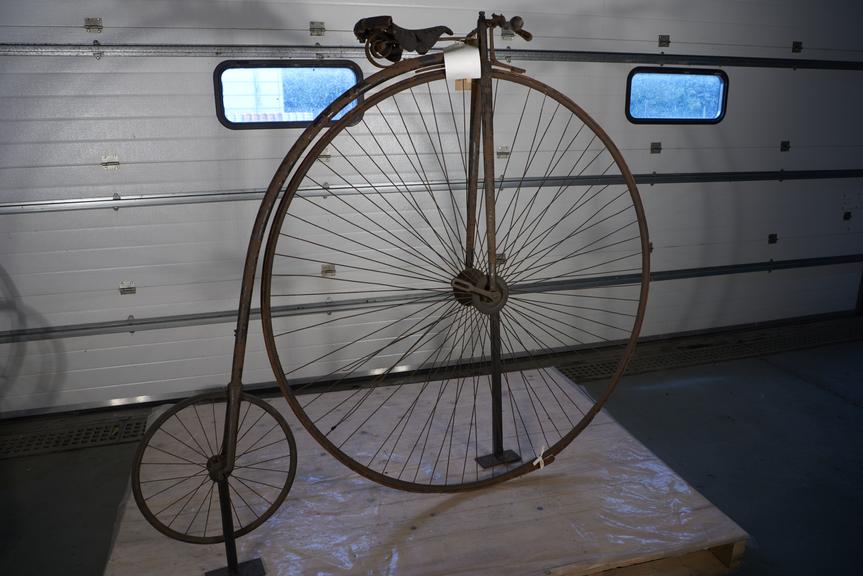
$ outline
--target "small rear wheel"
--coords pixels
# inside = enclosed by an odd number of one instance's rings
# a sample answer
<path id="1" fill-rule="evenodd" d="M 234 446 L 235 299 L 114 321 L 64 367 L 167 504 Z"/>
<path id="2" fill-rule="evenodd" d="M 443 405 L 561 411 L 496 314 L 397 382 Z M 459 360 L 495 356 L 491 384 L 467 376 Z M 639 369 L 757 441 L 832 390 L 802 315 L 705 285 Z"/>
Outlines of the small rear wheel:
<path id="1" fill-rule="evenodd" d="M 217 484 L 210 476 L 208 467 L 215 463 L 221 451 L 227 402 L 226 392 L 196 395 L 173 406 L 156 419 L 146 432 L 136 454 L 132 477 L 132 488 L 137 505 L 148 522 L 165 535 L 189 543 L 210 544 L 224 541 L 220 516 Z M 228 479 L 234 526 L 234 536 L 239 537 L 257 528 L 275 512 L 287 496 L 295 476 L 297 464 L 296 445 L 292 432 L 282 415 L 268 403 L 248 394 L 242 394 L 235 465 Z"/>

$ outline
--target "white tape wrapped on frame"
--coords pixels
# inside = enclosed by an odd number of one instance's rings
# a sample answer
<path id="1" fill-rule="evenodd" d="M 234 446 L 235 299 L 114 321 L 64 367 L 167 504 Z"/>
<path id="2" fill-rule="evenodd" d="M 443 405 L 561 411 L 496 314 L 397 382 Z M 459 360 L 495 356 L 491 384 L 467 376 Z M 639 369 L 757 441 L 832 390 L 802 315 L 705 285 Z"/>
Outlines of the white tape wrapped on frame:
<path id="1" fill-rule="evenodd" d="M 447 80 L 468 79 L 472 79 L 479 78 L 481 74 L 481 68 L 480 57 L 478 48 L 467 45 L 461 45 L 456 48 L 450 49 L 444 51 L 444 59 L 446 75 Z"/>

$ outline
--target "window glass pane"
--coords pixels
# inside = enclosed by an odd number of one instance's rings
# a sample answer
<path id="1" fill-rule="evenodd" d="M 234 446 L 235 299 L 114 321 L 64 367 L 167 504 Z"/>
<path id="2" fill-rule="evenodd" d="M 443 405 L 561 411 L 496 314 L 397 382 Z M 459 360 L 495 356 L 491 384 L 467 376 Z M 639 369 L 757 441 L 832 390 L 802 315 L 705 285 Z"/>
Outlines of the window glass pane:
<path id="1" fill-rule="evenodd" d="M 648 121 L 659 123 L 677 121 L 699 123 L 716 123 L 723 117 L 726 97 L 727 77 L 719 71 L 702 71 L 657 69 L 641 70 L 637 69 L 630 75 L 627 112 L 631 122 Z"/>
<path id="2" fill-rule="evenodd" d="M 331 65 L 323 66 L 314 61 L 307 65 L 298 64 L 297 60 L 282 66 L 270 61 L 264 62 L 223 63 L 217 70 L 216 86 L 217 108 L 221 122 L 230 128 L 252 128 L 299 127 L 309 125 L 322 110 L 346 90 L 355 85 L 361 78 L 358 68 L 352 64 L 345 66 Z M 358 104 L 354 101 L 335 116 L 336 121 Z"/>

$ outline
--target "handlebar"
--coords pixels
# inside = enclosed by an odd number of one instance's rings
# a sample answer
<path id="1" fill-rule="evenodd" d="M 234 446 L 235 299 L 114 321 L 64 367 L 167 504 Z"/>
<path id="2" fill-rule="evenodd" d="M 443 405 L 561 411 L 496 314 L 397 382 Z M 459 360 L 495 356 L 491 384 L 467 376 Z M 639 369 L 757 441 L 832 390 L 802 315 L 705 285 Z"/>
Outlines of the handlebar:
<path id="1" fill-rule="evenodd" d="M 510 30 L 527 41 L 531 41 L 533 37 L 531 33 L 523 29 L 524 22 L 522 17 L 516 16 L 507 21 L 504 15 L 497 14 L 493 14 L 491 19 L 492 25 L 501 27 L 504 30 Z"/>

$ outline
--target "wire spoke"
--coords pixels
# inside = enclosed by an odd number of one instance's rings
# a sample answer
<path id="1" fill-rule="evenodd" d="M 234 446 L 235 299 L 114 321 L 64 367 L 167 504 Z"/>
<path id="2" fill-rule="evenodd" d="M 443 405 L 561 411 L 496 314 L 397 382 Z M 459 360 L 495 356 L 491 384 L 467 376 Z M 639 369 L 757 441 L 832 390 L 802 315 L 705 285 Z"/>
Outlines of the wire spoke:
<path id="1" fill-rule="evenodd" d="M 308 366 L 316 363 L 345 349 L 361 341 L 367 340 L 372 337 L 402 321 L 410 317 L 400 318 L 359 337 L 350 342 L 331 349 L 322 355 L 314 359 L 309 361 L 294 369 L 285 373 L 286 376 L 296 372 Z M 409 332 L 411 327 L 381 348 L 370 354 L 366 355 L 359 359 L 363 361 L 356 365 L 349 373 L 355 372 L 359 367 L 375 356 L 389 347 L 414 334 L 416 332 Z M 421 313 L 432 308 L 432 311 L 428 313 L 416 323 L 413 326 L 415 326 L 436 313 L 442 308 L 446 306 L 446 302 L 438 302 L 436 301 L 421 308 L 415 314 Z M 342 370 L 346 369 L 357 362 L 355 361 L 344 365 L 329 373 L 327 376 L 331 376 Z"/>
<path id="2" fill-rule="evenodd" d="M 175 419 L 179 422 L 191 439 L 200 450 L 201 455 L 206 456 L 206 451 L 191 432 L 183 421 L 179 418 L 176 412 L 173 416 L 174 420 Z M 162 429 L 164 430 L 164 426 Z"/>
<path id="3" fill-rule="evenodd" d="M 272 457 L 262 460 L 248 464 L 244 464 L 241 466 L 236 467 L 249 467 L 286 458 L 290 458 L 292 456 L 289 454 Z"/>
<path id="4" fill-rule="evenodd" d="M 212 482 L 206 496 L 203 498 L 194 515 L 191 519 L 184 532 L 184 534 L 188 534 L 192 526 L 199 515 L 202 509 L 205 502 L 210 498 L 216 484 Z"/>
<path id="5" fill-rule="evenodd" d="M 159 431 L 169 436 L 181 444 L 189 449 L 193 452 L 201 456 L 206 459 L 208 456 L 198 449 L 194 448 L 187 443 L 172 434 L 164 427 L 160 427 Z"/>
<path id="6" fill-rule="evenodd" d="M 448 239 L 449 247 L 452 253 L 456 255 L 456 270 L 459 268 L 458 263 L 458 254 L 455 248 L 455 243 L 452 239 L 458 235 L 450 222 L 450 219 L 445 216 L 430 187 L 427 186 L 428 194 L 434 205 L 440 219 L 444 227 L 445 234 Z M 396 108 L 403 125 L 411 147 L 417 160 L 417 164 L 422 172 L 422 180 L 427 183 L 430 182 L 424 165 L 400 107 L 396 96 L 392 100 Z M 419 117 L 423 118 L 423 123 L 430 141 L 431 137 L 429 133 L 421 112 Z M 446 183 L 452 195 L 452 191 L 449 182 Z M 437 158 L 437 153 L 432 144 L 432 148 Z M 415 97 L 411 91 L 412 96 L 416 102 Z M 418 111 L 421 110 L 417 104 Z"/>
<path id="7" fill-rule="evenodd" d="M 270 428 L 253 443 L 249 446 L 247 448 L 244 452 L 245 453 L 252 449 L 257 445 L 268 435 L 274 430 L 278 428 L 280 429 L 280 424 L 277 420 Z"/>
<path id="8" fill-rule="evenodd" d="M 205 470 L 197 473 L 193 475 L 185 477 L 178 481 L 144 498 L 147 500 L 150 500 L 187 481 L 191 479 L 197 479 L 206 474 L 207 473 Z"/>
<path id="9" fill-rule="evenodd" d="M 338 277 L 332 277 L 309 274 L 274 273 L 273 277 L 298 278 L 309 278 L 325 280 L 329 282 L 346 282 L 354 284 L 381 286 L 392 288 L 396 291 L 418 291 L 429 292 L 437 289 L 423 287 L 412 287 L 387 283 L 364 280 L 351 279 Z M 450 292 L 450 290 L 442 289 L 436 291 L 444 293 Z"/>
<path id="10" fill-rule="evenodd" d="M 238 459 L 245 455 L 262 450 L 274 445 L 281 443 L 285 441 L 285 439 L 280 437 L 279 439 L 269 443 L 262 445 L 250 450 L 246 450 L 240 453 L 235 457 Z"/>
<path id="11" fill-rule="evenodd" d="M 351 242 L 363 248 L 402 263 L 408 266 L 417 266 L 417 262 L 412 262 L 406 259 L 367 244 L 358 240 L 332 230 L 328 230 L 322 226 L 295 214 L 290 214 L 291 217 L 307 225 L 346 241 Z M 302 242 L 304 242 L 350 256 L 361 258 L 370 262 L 381 264 L 387 266 L 394 266 L 390 263 L 383 263 L 378 260 L 362 256 L 357 252 L 349 252 L 311 241 L 305 238 L 299 238 L 280 231 L 280 235 Z M 435 280 L 443 278 L 445 276 L 432 276 L 431 279 Z M 441 268 L 437 268 L 442 273 L 446 272 Z"/>
<path id="12" fill-rule="evenodd" d="M 388 207 L 390 211 L 385 211 L 377 204 L 370 200 L 369 196 L 364 194 L 364 197 L 374 204 L 377 209 L 383 210 L 393 222 L 399 222 L 393 214 L 398 215 L 402 223 L 406 226 L 405 230 L 409 232 L 414 238 L 427 246 L 431 249 L 431 246 L 413 226 L 409 222 L 405 216 L 398 211 L 381 191 L 378 187 L 371 183 L 359 169 L 342 153 L 342 157 L 352 167 L 382 200 Z M 397 185 L 387 176 L 385 170 L 379 169 L 390 182 L 391 185 L 398 191 L 400 191 Z M 361 150 L 362 146 L 358 143 L 349 130 L 344 131 L 351 137 Z M 377 166 L 376 162 L 372 159 L 370 155 L 365 155 Z M 341 175 L 338 176 L 347 182 Z M 335 173 L 334 169 L 329 169 Z M 336 147 L 337 152 L 341 153 Z"/>
<path id="13" fill-rule="evenodd" d="M 216 452 L 210 442 L 207 430 L 202 421 L 200 415 L 198 411 L 197 404 L 193 404 L 192 407 L 208 447 L 211 453 L 215 454 Z"/>
<path id="14" fill-rule="evenodd" d="M 197 486 L 191 490 L 190 490 L 174 500 L 153 515 L 157 517 L 170 508 L 184 499 L 188 496 L 192 495 L 190 498 L 194 495 L 207 480 L 209 480 L 209 476 L 205 476 Z M 170 527 L 170 523 L 168 526 Z"/>
<path id="15" fill-rule="evenodd" d="M 246 482 L 251 480 L 242 478 L 236 475 L 231 477 L 235 479 L 239 482 L 260 499 L 267 503 L 268 506 L 272 506 L 273 502 L 263 496 L 256 490 L 251 486 L 249 486 Z M 280 487 L 276 487 L 274 488 L 280 489 Z"/>
<path id="16" fill-rule="evenodd" d="M 231 484 L 229 479 L 228 484 L 229 488 L 234 491 L 234 492 L 240 499 L 245 505 L 252 515 L 252 523 L 257 517 L 257 512 L 248 502 L 245 498 L 236 488 L 236 487 Z M 241 526 L 243 525 L 241 522 Z"/>
<path id="17" fill-rule="evenodd" d="M 235 474 L 231 476 L 239 481 L 241 481 L 245 486 L 245 482 L 252 482 L 252 483 L 280 490 L 284 487 L 282 486 L 276 485 L 269 483 L 240 476 Z M 273 502 L 267 501 L 271 504 Z"/>
<path id="18" fill-rule="evenodd" d="M 401 356 L 392 366 L 385 371 L 376 379 L 378 383 L 387 375 L 411 352 L 420 346 L 428 336 L 432 329 L 438 325 L 443 320 L 451 315 L 451 311 L 455 304 L 450 304 L 448 309 L 441 317 L 421 328 L 422 334 L 412 346 L 405 352 Z M 359 407 L 363 403 L 370 397 L 375 388 L 374 383 L 363 396 L 360 401 L 351 408 L 346 413 L 330 430 L 331 432 L 336 429 L 339 425 L 350 417 Z M 342 443 L 346 442 L 353 434 L 352 432 Z"/>
<path id="19" fill-rule="evenodd" d="M 153 445 L 149 445 L 148 448 L 152 449 L 167 455 L 175 458 L 189 464 L 201 467 L 203 467 L 201 464 L 180 456 L 168 451 Z"/>
<path id="20" fill-rule="evenodd" d="M 450 281 L 440 278 L 429 277 L 422 274 L 413 275 L 359 266 L 338 262 L 331 262 L 337 267 L 345 268 L 380 274 L 405 278 L 412 280 L 422 279 L 429 280 L 435 283 L 442 284 L 448 284 Z M 277 252 L 275 256 L 297 260 L 318 263 L 319 259 L 308 258 L 295 255 L 291 255 Z M 296 240 L 311 243 L 311 241 L 297 238 L 283 233 L 284 236 Z M 373 262 L 386 266 L 387 265 L 374 261 Z M 331 250 L 338 251 L 334 249 L 330 247 Z"/>
<path id="21" fill-rule="evenodd" d="M 381 116 L 399 147 L 403 156 L 404 156 L 417 176 L 421 181 L 430 197 L 434 200 L 434 194 L 430 186 L 421 163 L 419 170 L 413 162 L 413 159 L 403 145 L 401 140 L 396 133 L 383 111 L 379 111 Z M 418 199 L 411 194 L 402 194 L 403 198 L 409 203 L 414 210 L 423 220 L 441 244 L 441 245 L 452 249 L 452 242 L 443 238 L 429 219 L 424 210 L 420 207 Z M 459 269 L 459 261 L 458 254 L 453 254 L 448 251 L 456 260 L 446 262 L 450 265 L 452 271 L 457 273 Z M 443 225 L 446 226 L 447 221 L 436 203 L 437 212 Z M 404 126 L 406 126 L 404 118 L 396 102 L 396 108 Z M 406 192 L 409 187 L 404 181 L 399 174 L 403 186 Z M 383 151 L 381 146 L 382 153 L 389 159 L 390 155 Z M 419 155 L 415 154 L 419 163 L 420 162 Z M 412 148 L 416 151 L 411 140 Z M 419 175 L 421 169 L 423 174 Z M 376 143 L 379 141 L 375 138 Z"/>

